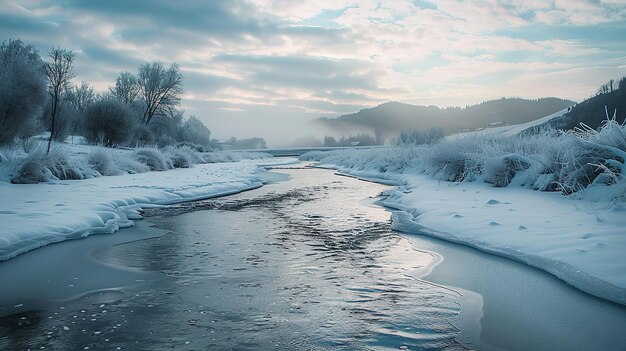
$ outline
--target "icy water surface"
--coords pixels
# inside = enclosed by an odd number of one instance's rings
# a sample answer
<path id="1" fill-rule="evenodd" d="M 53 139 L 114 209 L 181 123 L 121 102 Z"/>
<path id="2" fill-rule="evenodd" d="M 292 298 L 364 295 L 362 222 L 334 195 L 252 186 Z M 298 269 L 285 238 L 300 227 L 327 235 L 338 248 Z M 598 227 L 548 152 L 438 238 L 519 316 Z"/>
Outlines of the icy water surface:
<path id="1" fill-rule="evenodd" d="M 44 302 L 33 300 L 0 310 L 0 349 L 109 350 L 146 350 L 169 349 L 198 350 L 275 350 L 464 349 L 454 339 L 458 332 L 449 321 L 460 312 L 456 291 L 417 279 L 411 273 L 430 264 L 433 254 L 413 250 L 409 241 L 390 230 L 389 213 L 374 204 L 374 196 L 386 187 L 333 175 L 330 171 L 311 169 L 280 170 L 291 175 L 290 181 L 269 184 L 262 188 L 239 195 L 151 211 L 149 221 L 168 233 L 160 237 L 106 246 L 94 252 L 87 261 L 103 266 L 104 271 L 90 270 L 104 278 L 119 272 L 122 280 L 110 282 L 81 297 L 57 296 Z M 8 310 L 15 307 L 24 311 L 6 316 Z"/>

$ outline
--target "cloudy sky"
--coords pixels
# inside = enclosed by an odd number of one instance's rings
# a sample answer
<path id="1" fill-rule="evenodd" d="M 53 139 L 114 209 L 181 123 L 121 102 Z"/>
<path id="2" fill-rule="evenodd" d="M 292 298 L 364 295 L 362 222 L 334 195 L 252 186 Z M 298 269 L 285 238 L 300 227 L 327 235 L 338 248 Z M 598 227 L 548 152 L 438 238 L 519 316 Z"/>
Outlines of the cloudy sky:
<path id="1" fill-rule="evenodd" d="M 219 138 L 261 136 L 280 143 L 288 140 L 276 137 L 289 127 L 302 126 L 302 121 L 321 116 L 335 116 L 391 100 L 417 104 L 464 105 L 504 96 L 531 97 L 555 96 L 579 101 L 593 94 L 597 87 L 609 79 L 626 75 L 626 0 L 510 0 L 506 1 L 456 0 L 362 0 L 260 0 L 186 1 L 156 0 L 59 1 L 3 0 L 0 9 L 0 36 L 2 40 L 15 37 L 37 46 L 43 55 L 52 44 L 72 49 L 77 53 L 75 69 L 78 81 L 85 81 L 104 91 L 122 70 L 134 72 L 145 61 L 177 62 L 185 77 L 185 109 L 187 115 L 197 115 Z"/>

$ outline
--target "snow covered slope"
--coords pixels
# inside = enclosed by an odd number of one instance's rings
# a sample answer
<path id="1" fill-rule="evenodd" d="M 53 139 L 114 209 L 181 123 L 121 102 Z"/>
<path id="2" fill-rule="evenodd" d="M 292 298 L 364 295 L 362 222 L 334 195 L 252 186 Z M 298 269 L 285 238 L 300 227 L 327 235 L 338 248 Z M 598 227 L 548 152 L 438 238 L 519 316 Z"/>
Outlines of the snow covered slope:
<path id="1" fill-rule="evenodd" d="M 138 211 L 141 206 L 161 205 L 225 195 L 261 186 L 262 182 L 254 175 L 262 170 L 258 166 L 270 163 L 284 163 L 285 160 L 264 159 L 225 163 L 202 164 L 189 168 L 176 169 L 162 172 L 153 172 L 77 180 L 21 185 L 0 182 L 0 260 L 6 260 L 25 252 L 51 243 L 84 237 L 92 234 L 116 232 L 119 228 L 133 225 L 132 219 L 140 218 Z"/>
<path id="2" fill-rule="evenodd" d="M 447 140 L 454 140 L 474 136 L 511 136 L 519 134 L 526 130 L 546 123 L 555 118 L 561 117 L 568 112 L 569 108 L 567 108 L 530 122 L 508 126 L 496 127 L 484 129 L 477 131 L 472 131 L 450 135 L 445 138 Z"/>

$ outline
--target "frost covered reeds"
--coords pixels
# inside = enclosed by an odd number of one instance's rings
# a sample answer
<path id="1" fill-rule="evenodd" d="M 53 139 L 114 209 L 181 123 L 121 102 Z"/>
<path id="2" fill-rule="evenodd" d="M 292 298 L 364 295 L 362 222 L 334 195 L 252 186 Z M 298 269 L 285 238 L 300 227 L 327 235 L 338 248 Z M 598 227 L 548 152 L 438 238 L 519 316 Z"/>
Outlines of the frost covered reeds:
<path id="1" fill-rule="evenodd" d="M 74 160 L 66 149 L 56 146 L 52 148 L 47 152 L 44 144 L 40 144 L 37 148 L 30 152 L 27 156 L 20 160 L 15 165 L 15 171 L 10 180 L 12 183 L 23 184 L 27 184 L 43 182 L 51 180 L 60 180 L 83 179 L 91 176 L 95 176 L 95 172 L 81 160 Z"/>
<path id="2" fill-rule="evenodd" d="M 583 127 L 570 132 L 554 130 L 545 130 L 533 135 L 499 136 L 474 135 L 452 140 L 443 140 L 433 145 L 410 146 L 406 145 L 389 148 L 343 150 L 307 153 L 300 159 L 318 161 L 322 164 L 333 165 L 349 170 L 398 173 L 402 174 L 421 173 L 443 180 L 456 182 L 467 181 L 482 181 L 496 187 L 524 186 L 543 191 L 559 191 L 565 194 L 594 201 L 626 201 L 626 125 L 617 123 L 614 119 L 607 119 L 599 131 Z"/>
<path id="3" fill-rule="evenodd" d="M 142 148 L 134 150 L 107 149 L 93 146 L 91 152 L 72 152 L 71 148 L 58 145 L 54 147 L 47 154 L 45 145 L 41 144 L 28 153 L 6 150 L 0 150 L 0 181 L 22 184 L 28 184 L 64 180 L 82 179 L 105 176 L 142 173 L 152 171 L 163 171 L 176 168 L 189 168 L 196 164 L 214 162 L 231 162 L 246 159 L 255 159 L 272 157 L 268 154 L 248 152 L 218 152 L 202 153 L 187 145 L 173 146 L 168 146 L 162 149 L 152 148 Z"/>

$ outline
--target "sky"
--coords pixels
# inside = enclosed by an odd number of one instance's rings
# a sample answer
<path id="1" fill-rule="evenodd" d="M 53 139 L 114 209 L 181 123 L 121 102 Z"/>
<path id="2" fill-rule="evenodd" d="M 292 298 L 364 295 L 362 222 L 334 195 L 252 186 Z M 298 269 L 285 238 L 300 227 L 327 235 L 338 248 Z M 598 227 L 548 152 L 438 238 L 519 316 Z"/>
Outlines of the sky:
<path id="1" fill-rule="evenodd" d="M 328 0 L 265 0 L 191 1 L 152 0 L 63 1 L 3 0 L 0 9 L 0 39 L 17 38 L 34 45 L 45 55 L 52 44 L 71 49 L 76 53 L 76 82 L 86 81 L 102 92 L 112 85 L 120 71 L 136 72 L 138 66 L 149 61 L 179 64 L 184 77 L 185 96 L 183 106 L 187 115 L 195 115 L 203 121 L 217 138 L 262 136 L 272 145 L 288 144 L 290 138 L 314 133 L 307 121 L 321 116 L 332 117 L 391 101 L 425 105 L 462 106 L 500 97 L 535 98 L 553 96 L 580 101 L 592 95 L 600 85 L 612 78 L 626 77 L 626 0 L 510 0 L 506 1 L 458 0 Z"/>

